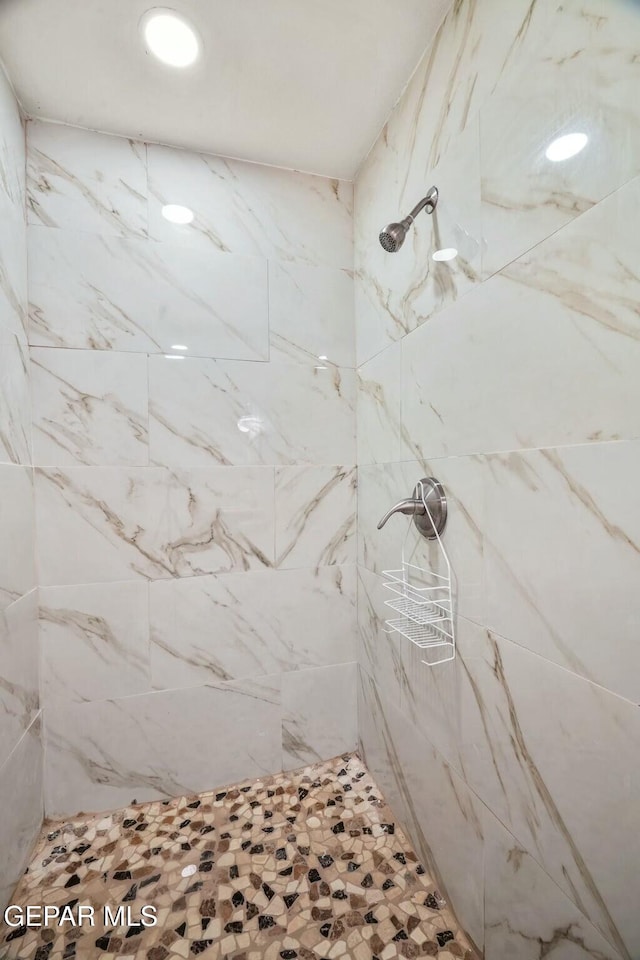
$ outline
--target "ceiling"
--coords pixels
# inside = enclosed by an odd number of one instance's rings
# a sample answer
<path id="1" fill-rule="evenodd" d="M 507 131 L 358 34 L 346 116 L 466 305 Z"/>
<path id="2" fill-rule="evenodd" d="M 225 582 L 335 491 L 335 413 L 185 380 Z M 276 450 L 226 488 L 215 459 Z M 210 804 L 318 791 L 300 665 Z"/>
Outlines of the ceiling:
<path id="1" fill-rule="evenodd" d="M 347 179 L 352 179 L 447 10 L 450 0 L 159 0 L 0 0 L 0 53 L 26 114 L 128 136 Z M 188 18 L 200 33 L 205 50 L 195 65 L 183 70 L 164 66 L 144 49 L 139 29 L 140 18 L 149 8 L 165 4 Z"/>

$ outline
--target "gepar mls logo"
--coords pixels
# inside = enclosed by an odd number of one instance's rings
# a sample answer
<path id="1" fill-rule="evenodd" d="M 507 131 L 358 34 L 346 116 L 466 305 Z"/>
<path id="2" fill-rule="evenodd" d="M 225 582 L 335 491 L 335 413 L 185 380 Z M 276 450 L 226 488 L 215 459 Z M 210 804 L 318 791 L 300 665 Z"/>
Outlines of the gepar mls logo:
<path id="1" fill-rule="evenodd" d="M 89 905 L 78 905 L 73 908 L 69 906 L 60 907 L 49 905 L 28 905 L 23 907 L 16 905 L 9 905 L 4 912 L 4 920 L 7 926 L 14 928 L 22 927 L 85 926 L 95 926 L 96 921 L 95 908 Z M 134 915 L 132 907 L 123 905 L 113 908 L 107 905 L 102 909 L 102 921 L 105 926 L 120 927 L 131 927 L 135 926 L 152 927 L 157 924 L 156 908 L 150 904 L 141 906 L 139 915 Z"/>

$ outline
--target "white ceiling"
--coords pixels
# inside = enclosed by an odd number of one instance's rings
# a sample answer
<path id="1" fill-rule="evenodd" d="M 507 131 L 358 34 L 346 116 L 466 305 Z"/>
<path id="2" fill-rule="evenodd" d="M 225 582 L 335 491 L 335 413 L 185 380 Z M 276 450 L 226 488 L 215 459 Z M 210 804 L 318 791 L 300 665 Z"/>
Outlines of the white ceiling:
<path id="1" fill-rule="evenodd" d="M 0 53 L 26 114 L 119 134 L 351 180 L 450 5 L 449 0 L 155 0 L 0 0 Z M 168 6 L 188 17 L 203 38 L 204 54 L 193 67 L 182 70 L 163 66 L 144 50 L 138 24 L 144 12 L 154 6 Z"/>

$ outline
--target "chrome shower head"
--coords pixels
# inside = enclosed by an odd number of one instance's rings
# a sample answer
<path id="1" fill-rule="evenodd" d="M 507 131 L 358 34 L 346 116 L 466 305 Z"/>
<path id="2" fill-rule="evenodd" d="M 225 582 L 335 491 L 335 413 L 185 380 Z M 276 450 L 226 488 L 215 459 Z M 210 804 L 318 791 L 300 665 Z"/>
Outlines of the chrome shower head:
<path id="1" fill-rule="evenodd" d="M 401 222 L 396 222 L 389 224 L 380 232 L 379 237 L 380 244 L 386 252 L 393 253 L 397 252 L 403 244 L 412 222 L 410 218 L 406 218 Z"/>
<path id="2" fill-rule="evenodd" d="M 425 209 L 430 215 L 435 210 L 438 200 L 438 189 L 433 185 L 426 195 L 414 208 L 409 215 L 399 222 L 393 222 L 384 227 L 379 236 L 379 241 L 385 252 L 395 253 L 402 247 L 409 229 L 418 213 Z"/>

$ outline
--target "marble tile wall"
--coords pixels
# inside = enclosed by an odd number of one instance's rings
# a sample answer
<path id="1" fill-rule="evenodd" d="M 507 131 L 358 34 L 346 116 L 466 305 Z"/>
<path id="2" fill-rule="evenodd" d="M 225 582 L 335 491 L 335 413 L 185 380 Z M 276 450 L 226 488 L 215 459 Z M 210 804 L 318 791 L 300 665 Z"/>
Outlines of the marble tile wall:
<path id="1" fill-rule="evenodd" d="M 37 600 L 34 554 L 34 513 L 27 313 L 27 254 L 25 189 L 26 179 L 25 130 L 11 87 L 0 66 L 0 807 L 2 814 L 0 829 L 0 906 L 2 910 L 31 853 L 43 816 L 42 783 L 42 750 L 38 655 Z"/>
<path id="2" fill-rule="evenodd" d="M 637 897 L 640 719 L 638 624 L 639 487 L 640 243 L 637 225 L 640 196 L 640 109 L 638 105 L 640 6 L 623 0 L 462 0 L 456 2 L 357 177 L 355 195 L 358 465 L 359 736 L 366 761 L 441 883 L 465 928 L 488 959 L 550 957 L 629 959 L 640 955 Z M 434 562 L 433 551 L 398 517 L 376 532 L 377 519 L 422 476 L 439 476 L 450 497 L 450 516 L 445 538 L 456 580 L 459 655 L 455 663 L 427 668 L 409 642 L 385 634 L 381 571 L 397 562 L 402 548 L 418 562 Z M 411 209 L 432 182 L 442 191 L 436 216 L 422 216 L 399 254 L 385 255 L 376 240 L 380 227 Z M 589 136 L 583 152 L 562 162 L 548 161 L 545 150 L 554 139 L 572 131 Z M 458 249 L 456 260 L 436 264 L 431 253 L 444 246 Z"/>
<path id="3" fill-rule="evenodd" d="M 29 341 L 33 382 L 33 433 L 46 757 L 45 792 L 47 814 L 62 815 L 188 792 L 301 765 L 356 747 L 356 384 L 353 309 L 352 185 L 43 123 L 28 124 Z M 160 213 L 165 203 L 185 204 L 196 214 L 191 225 L 171 225 Z M 14 569 L 6 589 L 18 590 L 20 573 Z"/>

